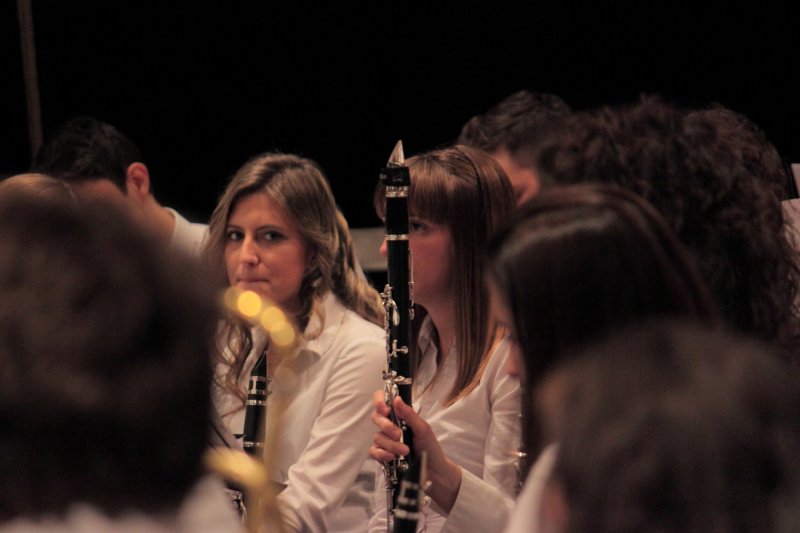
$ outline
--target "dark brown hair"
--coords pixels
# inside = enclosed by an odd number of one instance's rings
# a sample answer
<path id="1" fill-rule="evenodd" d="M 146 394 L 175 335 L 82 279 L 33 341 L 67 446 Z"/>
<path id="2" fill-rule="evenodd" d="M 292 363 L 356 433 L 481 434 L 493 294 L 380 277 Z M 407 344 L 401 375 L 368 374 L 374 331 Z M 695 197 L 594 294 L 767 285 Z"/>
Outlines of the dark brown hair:
<path id="1" fill-rule="evenodd" d="M 556 372 L 562 388 L 558 456 L 553 477 L 565 495 L 568 512 L 568 531 L 627 532 L 796 531 L 800 490 L 800 395 L 786 362 L 770 347 L 730 332 L 712 331 L 688 323 L 668 321 L 634 326 L 594 345 Z"/>
<path id="2" fill-rule="evenodd" d="M 76 502 L 91 505 L 110 516 L 132 510 L 148 513 L 174 512 L 203 471 L 202 456 L 206 446 L 211 380 L 210 351 L 218 315 L 210 282 L 191 258 L 177 255 L 159 245 L 124 215 L 106 206 L 83 206 L 22 194 L 0 197 L 0 328 L 0 453 L 5 464 L 0 470 L 0 522 L 19 516 L 60 515 Z"/>
<path id="3" fill-rule="evenodd" d="M 491 277 L 513 316 L 517 339 L 523 354 L 523 385 L 530 397 L 523 400 L 523 412 L 527 427 L 523 432 L 527 451 L 535 455 L 542 444 L 539 429 L 531 412 L 533 401 L 531 394 L 543 375 L 556 363 L 584 345 L 618 328 L 652 316 L 686 316 L 716 322 L 717 313 L 709 292 L 690 256 L 658 212 L 639 196 L 627 190 L 604 185 L 577 185 L 548 188 L 522 206 L 508 225 L 498 232 L 487 250 L 491 261 Z"/>

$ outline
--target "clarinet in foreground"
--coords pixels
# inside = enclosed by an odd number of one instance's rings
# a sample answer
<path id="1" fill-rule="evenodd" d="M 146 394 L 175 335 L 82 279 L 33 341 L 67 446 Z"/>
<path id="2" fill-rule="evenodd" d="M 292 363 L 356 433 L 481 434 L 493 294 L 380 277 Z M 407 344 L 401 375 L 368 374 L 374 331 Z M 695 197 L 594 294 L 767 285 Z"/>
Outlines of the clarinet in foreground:
<path id="1" fill-rule="evenodd" d="M 265 438 L 267 410 L 267 401 L 269 380 L 267 374 L 267 351 L 265 348 L 250 374 L 246 404 L 243 437 L 243 443 L 244 451 L 250 455 L 259 457 L 263 454 Z"/>
<path id="2" fill-rule="evenodd" d="M 407 405 L 412 406 L 411 345 L 411 322 L 413 318 L 413 284 L 410 265 L 408 199 L 410 184 L 409 169 L 403 165 L 404 161 L 402 142 L 398 141 L 385 168 L 381 170 L 380 181 L 385 190 L 386 205 L 385 209 L 387 256 L 387 283 L 381 295 L 385 311 L 385 322 L 387 353 L 387 370 L 384 374 L 385 388 L 384 400 L 391 409 L 395 397 L 399 396 Z M 410 453 L 406 458 L 400 457 L 383 464 L 386 481 L 387 503 L 387 531 L 398 533 L 415 532 L 419 512 L 420 492 L 419 488 L 421 467 L 416 460 L 411 430 L 392 410 L 390 418 L 402 430 L 402 442 L 409 447 Z"/>

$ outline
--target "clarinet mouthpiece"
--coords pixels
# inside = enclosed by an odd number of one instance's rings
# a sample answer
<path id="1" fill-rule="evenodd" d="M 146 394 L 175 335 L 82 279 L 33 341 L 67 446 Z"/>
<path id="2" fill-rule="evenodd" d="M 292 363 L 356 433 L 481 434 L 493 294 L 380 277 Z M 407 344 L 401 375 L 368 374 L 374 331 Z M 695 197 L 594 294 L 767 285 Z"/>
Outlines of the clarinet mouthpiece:
<path id="1" fill-rule="evenodd" d="M 387 163 L 387 166 L 392 167 L 402 166 L 405 160 L 404 155 L 402 140 L 398 140 L 391 154 Z"/>

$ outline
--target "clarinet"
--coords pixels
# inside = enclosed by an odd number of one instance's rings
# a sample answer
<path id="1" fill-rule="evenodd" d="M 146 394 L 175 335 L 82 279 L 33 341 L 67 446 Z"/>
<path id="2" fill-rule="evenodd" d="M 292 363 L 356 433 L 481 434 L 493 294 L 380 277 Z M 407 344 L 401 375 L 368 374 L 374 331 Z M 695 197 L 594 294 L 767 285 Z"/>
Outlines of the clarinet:
<path id="1" fill-rule="evenodd" d="M 248 393 L 246 404 L 243 437 L 243 443 L 244 451 L 250 455 L 260 457 L 263 453 L 265 439 L 267 408 L 267 402 L 269 379 L 267 373 L 267 351 L 265 348 L 250 374 L 248 386 Z"/>
<path id="2" fill-rule="evenodd" d="M 413 318 L 413 284 L 410 265 L 408 201 L 410 178 L 408 168 L 403 165 L 404 159 L 402 141 L 398 141 L 385 168 L 380 172 L 380 182 L 385 188 L 386 205 L 387 283 L 381 295 L 385 312 L 385 323 L 387 358 L 387 369 L 384 373 L 384 400 L 391 409 L 395 397 L 400 396 L 407 405 L 412 406 L 411 346 L 411 322 Z M 419 515 L 421 466 L 414 453 L 412 432 L 403 420 L 399 419 L 392 408 L 390 418 L 402 431 L 401 441 L 409 447 L 410 452 L 407 458 L 400 457 L 383 464 L 386 481 L 387 507 L 387 531 L 398 533 L 415 532 Z"/>

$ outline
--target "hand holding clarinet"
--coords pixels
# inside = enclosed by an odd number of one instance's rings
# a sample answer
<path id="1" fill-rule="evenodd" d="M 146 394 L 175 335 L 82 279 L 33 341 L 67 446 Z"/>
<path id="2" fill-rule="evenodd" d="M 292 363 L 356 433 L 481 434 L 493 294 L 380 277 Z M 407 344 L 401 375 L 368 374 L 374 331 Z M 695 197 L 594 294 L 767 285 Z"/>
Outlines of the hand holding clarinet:
<path id="1" fill-rule="evenodd" d="M 395 415 L 403 419 L 414 435 L 414 449 L 417 454 L 426 456 L 426 475 L 428 487 L 425 492 L 437 505 L 447 512 L 451 510 L 458 494 L 461 482 L 461 468 L 446 456 L 428 423 L 400 398 L 395 398 L 393 406 Z M 372 398 L 375 409 L 372 415 L 372 421 L 379 431 L 374 435 L 374 444 L 369 451 L 370 458 L 384 464 L 394 458 L 406 456 L 411 450 L 401 442 L 401 432 L 398 426 L 391 421 L 389 405 L 385 405 L 383 391 L 376 391 Z"/>

